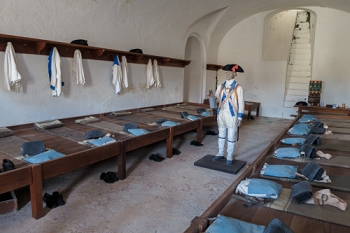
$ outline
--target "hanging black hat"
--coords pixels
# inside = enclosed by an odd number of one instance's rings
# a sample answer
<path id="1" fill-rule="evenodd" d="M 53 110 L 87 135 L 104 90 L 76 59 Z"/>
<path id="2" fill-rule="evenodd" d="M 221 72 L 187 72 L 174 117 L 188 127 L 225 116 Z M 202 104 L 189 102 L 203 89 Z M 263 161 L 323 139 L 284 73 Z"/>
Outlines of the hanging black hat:
<path id="1" fill-rule="evenodd" d="M 239 65 L 235 64 L 228 64 L 226 65 L 221 69 L 225 71 L 239 72 L 244 73 L 244 70 Z"/>

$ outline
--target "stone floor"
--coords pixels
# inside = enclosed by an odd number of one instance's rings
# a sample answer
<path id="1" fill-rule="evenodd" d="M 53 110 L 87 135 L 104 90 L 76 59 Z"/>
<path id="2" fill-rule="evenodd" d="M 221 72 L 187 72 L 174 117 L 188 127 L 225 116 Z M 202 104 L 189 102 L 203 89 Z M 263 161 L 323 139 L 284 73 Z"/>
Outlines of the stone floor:
<path id="1" fill-rule="evenodd" d="M 158 143 L 144 148 L 133 151 L 127 154 L 127 179 L 110 184 L 106 183 L 99 178 L 102 172 L 112 171 L 116 172 L 117 159 L 111 159 L 44 181 L 43 191 L 50 193 L 58 191 L 63 195 L 66 205 L 53 209 L 45 208 L 45 216 L 38 220 L 32 219 L 28 188 L 15 191 L 19 204 L 19 210 L 0 216 L 0 233 L 48 232 L 52 233 L 59 232 L 99 232 L 138 233 L 142 232 L 153 233 L 173 233 L 183 232 L 189 225 L 191 220 L 202 213 L 241 173 L 234 175 L 194 166 L 193 163 L 207 154 L 215 154 L 217 150 L 217 136 L 204 135 L 203 146 L 199 147 L 190 145 L 190 141 L 195 138 L 195 131 L 175 138 L 174 147 L 182 153 L 159 163 L 148 159 L 152 153 L 159 153 L 165 157 L 165 142 Z M 258 117 L 251 121 L 244 120 L 240 129 L 240 140 L 236 143 L 235 158 L 251 163 L 268 145 L 292 120 Z M 203 134 L 208 130 L 217 131 L 215 123 L 204 129 Z"/>

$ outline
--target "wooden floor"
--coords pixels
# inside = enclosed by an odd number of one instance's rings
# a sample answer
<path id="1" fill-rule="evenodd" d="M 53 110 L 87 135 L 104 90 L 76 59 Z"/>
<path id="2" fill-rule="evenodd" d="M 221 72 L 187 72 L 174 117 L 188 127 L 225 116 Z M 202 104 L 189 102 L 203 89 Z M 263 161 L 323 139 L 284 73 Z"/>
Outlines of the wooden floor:
<path id="1" fill-rule="evenodd" d="M 138 128 L 148 129 L 149 133 L 140 136 L 136 136 L 123 132 L 116 132 L 112 130 L 103 129 L 104 134 L 109 133 L 116 139 L 116 142 L 99 147 L 94 147 L 80 144 L 75 141 L 50 133 L 37 130 L 32 124 L 14 126 L 6 127 L 14 131 L 14 136 L 26 141 L 30 141 L 43 140 L 46 148 L 53 149 L 66 155 L 64 157 L 37 164 L 29 164 L 21 160 L 17 160 L 8 154 L 4 153 L 0 146 L 0 159 L 10 159 L 15 165 L 15 170 L 0 173 L 0 193 L 5 193 L 26 186 L 30 186 L 32 212 L 32 216 L 37 219 L 43 217 L 42 192 L 42 181 L 61 174 L 104 160 L 113 157 L 117 157 L 118 165 L 118 179 L 126 179 L 126 153 L 133 150 L 161 141 L 166 141 L 166 155 L 168 158 L 172 157 L 173 137 L 180 134 L 194 130 L 197 132 L 196 140 L 200 142 L 202 139 L 202 126 L 210 123 L 215 122 L 215 117 L 202 117 L 198 116 L 200 120 L 192 121 L 181 118 L 175 104 L 175 111 L 163 110 L 163 106 L 158 106 L 152 107 L 154 111 L 146 112 L 142 112 L 138 109 L 131 109 L 132 115 L 115 117 L 107 113 L 92 115 L 104 121 L 112 123 L 121 126 L 126 123 L 132 122 L 137 123 Z M 75 123 L 75 119 L 81 119 L 87 116 L 80 116 L 66 119 L 60 119 L 68 129 L 78 131 L 85 134 L 87 131 L 101 129 L 90 125 L 83 125 Z M 164 118 L 164 114 L 170 120 L 175 121 L 181 124 L 173 127 L 164 127 L 154 124 L 157 118 Z M 191 104 L 181 105 L 181 111 L 194 111 L 194 109 L 201 107 L 208 107 L 205 105 L 195 104 Z M 20 145 L 17 145 L 16 155 L 21 154 L 20 149 Z"/>
<path id="2" fill-rule="evenodd" d="M 224 193 L 216 200 L 199 216 L 194 218 L 185 233 L 204 232 L 213 221 L 207 219 L 215 217 L 219 214 L 255 224 L 267 226 L 273 218 L 278 218 L 284 222 L 295 233 L 313 232 L 324 233 L 350 232 L 350 227 L 329 222 L 327 219 L 318 220 L 310 216 L 307 217 L 287 212 L 277 210 L 263 206 L 254 205 L 251 207 L 246 208 L 242 205 L 247 202 L 233 198 L 232 195 L 234 193 L 239 182 L 247 178 L 260 178 L 260 172 L 262 167 L 265 162 L 272 164 L 298 164 L 301 168 L 307 164 L 305 163 L 286 162 L 286 161 L 270 157 L 277 148 L 285 146 L 279 140 L 287 136 L 288 129 L 294 125 L 300 116 L 287 127 L 281 133 L 252 164 L 248 165 L 248 167 L 241 175 L 238 179 L 234 181 Z M 326 170 L 327 174 L 337 176 L 342 176 L 350 178 L 350 168 L 335 166 L 320 165 Z M 320 121 L 325 120 L 331 126 L 333 122 L 342 123 L 346 128 L 350 122 L 350 118 L 341 119 L 337 116 L 334 120 L 328 115 L 325 117 L 317 115 Z M 343 200 L 350 200 L 350 192 L 343 191 L 339 191 L 331 189 L 331 192 Z M 350 157 L 350 153 L 345 151 L 327 150 L 322 150 L 323 152 L 333 154 Z M 343 146 L 348 145 L 350 141 L 343 140 L 337 140 L 331 139 L 323 143 L 336 143 Z M 289 190 L 294 183 L 286 181 L 273 180 Z M 313 192 L 317 191 L 324 188 L 313 186 Z M 322 135 L 323 139 L 327 138 L 327 135 Z"/>

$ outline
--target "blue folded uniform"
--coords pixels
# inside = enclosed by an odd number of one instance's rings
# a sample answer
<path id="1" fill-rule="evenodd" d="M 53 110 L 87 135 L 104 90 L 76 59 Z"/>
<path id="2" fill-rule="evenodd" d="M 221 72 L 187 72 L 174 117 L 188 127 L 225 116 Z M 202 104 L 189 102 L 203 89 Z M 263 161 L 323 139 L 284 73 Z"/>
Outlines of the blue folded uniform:
<path id="1" fill-rule="evenodd" d="M 307 114 L 304 114 L 298 121 L 298 122 L 303 123 L 310 122 L 318 119 L 315 117 L 315 116 Z"/>
<path id="2" fill-rule="evenodd" d="M 188 119 L 192 121 L 198 120 L 199 118 L 193 115 L 188 115 L 187 118 Z"/>
<path id="3" fill-rule="evenodd" d="M 210 116 L 210 112 L 208 111 L 204 111 L 206 112 L 202 112 L 201 115 L 201 116 L 208 117 Z"/>
<path id="4" fill-rule="evenodd" d="M 29 163 L 35 164 L 45 162 L 50 160 L 53 159 L 59 158 L 65 156 L 65 155 L 56 151 L 52 149 L 50 150 L 49 150 L 31 157 L 25 158 L 23 160 Z"/>
<path id="5" fill-rule="evenodd" d="M 310 126 L 307 124 L 296 124 L 291 128 L 289 129 L 289 133 L 293 135 L 308 135 L 310 131 Z"/>
<path id="6" fill-rule="evenodd" d="M 248 188 L 248 195 L 258 195 L 262 197 L 272 198 L 275 199 L 278 197 L 282 190 L 282 185 L 272 181 L 263 179 L 252 178 L 249 183 Z"/>

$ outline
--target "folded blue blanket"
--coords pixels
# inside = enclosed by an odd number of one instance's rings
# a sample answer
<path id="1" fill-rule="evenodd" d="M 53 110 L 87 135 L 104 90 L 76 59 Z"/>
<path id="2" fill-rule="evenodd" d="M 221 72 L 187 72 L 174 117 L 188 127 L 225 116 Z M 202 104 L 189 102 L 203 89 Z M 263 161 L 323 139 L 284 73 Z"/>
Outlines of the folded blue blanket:
<path id="1" fill-rule="evenodd" d="M 170 127 L 180 125 L 180 123 L 178 122 L 168 121 L 166 121 L 162 123 L 161 126 L 165 126 Z"/>
<path id="2" fill-rule="evenodd" d="M 150 132 L 145 129 L 128 129 L 128 132 L 136 136 L 139 136 L 145 134 Z"/>
<path id="3" fill-rule="evenodd" d="M 65 155 L 56 151 L 52 149 L 47 151 L 36 155 L 31 157 L 26 158 L 22 159 L 29 163 L 35 164 L 40 163 L 47 161 L 65 156 Z"/>
<path id="4" fill-rule="evenodd" d="M 285 178 L 294 178 L 296 177 L 296 173 L 298 169 L 298 166 L 284 165 L 273 165 L 265 164 L 263 169 L 261 170 L 261 174 L 268 176 L 278 177 Z"/>
<path id="5" fill-rule="evenodd" d="M 308 135 L 310 131 L 310 126 L 307 124 L 296 124 L 291 128 L 289 129 L 289 133 L 293 135 Z"/>
<path id="6" fill-rule="evenodd" d="M 208 111 L 204 111 L 206 112 L 202 112 L 201 115 L 201 116 L 208 117 L 210 116 L 210 112 Z"/>
<path id="7" fill-rule="evenodd" d="M 274 153 L 277 158 L 299 158 L 300 156 L 300 150 L 301 149 L 292 147 L 288 147 L 286 148 L 278 148 Z"/>
<path id="8" fill-rule="evenodd" d="M 88 143 L 96 146 L 102 146 L 107 144 L 112 143 L 116 141 L 115 139 L 108 136 L 107 136 L 97 139 L 90 140 Z"/>
<path id="9" fill-rule="evenodd" d="M 303 123 L 310 122 L 317 119 L 315 116 L 307 114 L 304 114 L 298 121 L 298 122 Z"/>
<path id="10" fill-rule="evenodd" d="M 279 184 L 273 181 L 262 179 L 252 178 L 249 183 L 248 188 L 248 195 L 261 195 L 261 196 L 275 199 L 278 197 L 282 190 L 282 185 Z"/>
<path id="11" fill-rule="evenodd" d="M 293 138 L 286 138 L 281 140 L 282 143 L 284 144 L 293 145 L 295 144 L 300 145 L 304 144 L 306 140 L 305 138 L 300 138 L 297 137 Z"/>
<path id="12" fill-rule="evenodd" d="M 188 115 L 187 118 L 188 119 L 192 121 L 198 120 L 199 118 L 193 115 Z"/>
<path id="13" fill-rule="evenodd" d="M 218 215 L 218 216 L 214 222 L 207 228 L 206 233 L 243 233 L 241 232 L 248 233 L 263 233 L 266 227 L 262 225 L 259 225 L 232 218 L 221 215 Z"/>

